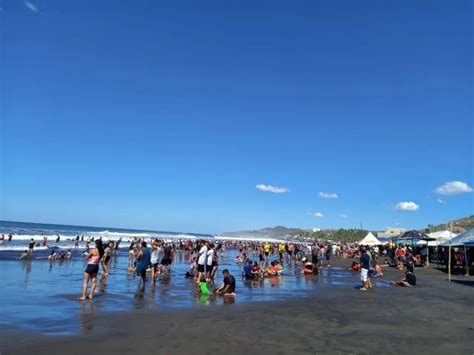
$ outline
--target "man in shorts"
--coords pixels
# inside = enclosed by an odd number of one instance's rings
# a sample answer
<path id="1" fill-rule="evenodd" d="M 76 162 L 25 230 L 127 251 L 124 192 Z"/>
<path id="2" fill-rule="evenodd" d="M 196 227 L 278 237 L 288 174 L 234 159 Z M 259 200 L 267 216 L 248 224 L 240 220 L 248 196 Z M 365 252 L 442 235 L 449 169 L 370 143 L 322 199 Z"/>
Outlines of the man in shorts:
<path id="1" fill-rule="evenodd" d="M 208 250 L 206 245 L 204 241 L 201 241 L 200 246 L 201 244 L 201 247 L 198 253 L 198 263 L 197 261 L 198 267 L 198 274 L 196 278 L 195 277 L 196 282 L 200 282 L 201 279 L 205 271 L 205 267 L 207 259 L 207 252 Z"/>
<path id="2" fill-rule="evenodd" d="M 371 286 L 369 273 L 371 261 L 371 257 L 366 248 L 362 246 L 361 251 L 360 263 L 361 267 L 361 277 L 362 287 L 359 289 L 362 291 L 367 291 Z"/>

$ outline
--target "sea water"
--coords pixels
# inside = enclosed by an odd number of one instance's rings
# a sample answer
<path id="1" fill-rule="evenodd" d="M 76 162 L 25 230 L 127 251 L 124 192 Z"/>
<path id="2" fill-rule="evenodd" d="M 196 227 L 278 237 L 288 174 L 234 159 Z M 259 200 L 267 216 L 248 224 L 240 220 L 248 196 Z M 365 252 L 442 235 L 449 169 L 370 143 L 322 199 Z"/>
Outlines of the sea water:
<path id="1" fill-rule="evenodd" d="M 88 320 L 90 316 L 101 312 L 130 311 L 136 309 L 155 310 L 190 307 L 212 307 L 224 304 L 223 298 L 208 297 L 200 298 L 195 296 L 196 286 L 192 279 L 183 277 L 189 267 L 190 253 L 176 252 L 170 275 L 163 275 L 157 280 L 156 287 L 152 290 L 148 281 L 145 293 L 137 292 L 137 279 L 134 273 L 128 272 L 128 243 L 123 242 L 121 247 L 109 262 L 109 274 L 105 279 L 99 272 L 95 300 L 80 302 L 75 299 L 80 295 L 86 262 L 82 255 L 84 242 L 80 243 L 80 248 L 74 250 L 72 238 L 78 230 L 64 234 L 59 243 L 50 240 L 47 247 L 35 249 L 32 260 L 21 261 L 17 259 L 20 253 L 27 248 L 28 239 L 14 237 L 12 242 L 4 241 L 0 247 L 1 293 L 2 310 L 0 316 L 0 322 L 5 326 L 18 327 L 47 334 L 70 334 L 78 332 L 89 326 Z M 226 250 L 224 256 L 220 256 L 217 280 L 210 288 L 218 287 L 222 281 L 222 270 L 227 267 L 237 280 L 235 303 L 281 300 L 297 297 L 307 297 L 320 287 L 335 287 L 345 285 L 354 285 L 358 283 L 357 276 L 341 268 L 334 267 L 322 269 L 319 276 L 301 275 L 301 266 L 285 261 L 283 276 L 268 278 L 260 282 L 250 282 L 242 279 L 243 265 L 235 262 L 238 250 L 230 248 Z M 52 248 L 62 249 L 71 248 L 73 255 L 72 259 L 51 261 L 37 258 L 46 258 Z M 24 235 L 45 232 L 52 236 L 57 231 L 42 227 L 40 232 L 36 225 L 34 230 L 23 229 Z M 250 253 L 249 257 L 254 260 L 258 260 L 258 255 Z M 115 232 L 124 234 L 132 232 L 122 230 Z"/>

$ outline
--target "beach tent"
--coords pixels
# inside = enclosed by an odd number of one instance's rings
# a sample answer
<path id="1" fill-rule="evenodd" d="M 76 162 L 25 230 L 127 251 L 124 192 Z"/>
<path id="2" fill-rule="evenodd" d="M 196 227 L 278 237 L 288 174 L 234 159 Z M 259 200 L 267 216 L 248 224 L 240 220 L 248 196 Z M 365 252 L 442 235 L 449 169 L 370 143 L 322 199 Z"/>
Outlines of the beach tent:
<path id="1" fill-rule="evenodd" d="M 474 247 L 474 229 L 470 229 L 460 234 L 451 240 L 442 244 L 443 247 L 449 247 L 449 260 L 451 259 L 451 247 L 464 247 L 465 253 L 466 273 L 469 277 L 469 269 L 466 248 L 469 247 Z M 449 281 L 451 278 L 451 271 L 450 264 L 451 266 L 450 260 L 449 262 L 448 267 Z"/>
<path id="2" fill-rule="evenodd" d="M 401 235 L 402 236 L 394 237 L 393 240 L 400 241 L 409 241 L 413 242 L 413 240 L 419 240 L 432 241 L 437 239 L 432 237 L 431 237 L 425 234 L 415 230 L 411 230 L 413 231 L 408 231 Z"/>
<path id="3" fill-rule="evenodd" d="M 379 245 L 383 244 L 370 232 L 359 242 L 359 245 L 365 245 L 370 246 Z"/>
<path id="4" fill-rule="evenodd" d="M 440 240 L 442 241 L 446 241 L 451 239 L 458 235 L 448 230 L 443 230 L 445 231 L 441 231 L 430 233 L 427 235 L 430 237 L 435 238 L 436 241 Z"/>
<path id="5" fill-rule="evenodd" d="M 450 244 L 449 241 L 442 243 L 442 246 L 447 246 L 451 245 L 452 247 L 467 246 L 474 246 L 474 229 L 470 229 L 462 233 L 455 237 L 451 240 Z"/>
<path id="6" fill-rule="evenodd" d="M 424 240 L 421 240 L 416 243 L 418 245 L 424 245 L 428 244 L 428 246 L 437 246 L 446 242 L 447 242 L 456 236 L 457 235 L 447 230 L 444 231 L 440 231 L 427 234 L 430 238 L 434 238 L 435 240 L 428 241 Z"/>

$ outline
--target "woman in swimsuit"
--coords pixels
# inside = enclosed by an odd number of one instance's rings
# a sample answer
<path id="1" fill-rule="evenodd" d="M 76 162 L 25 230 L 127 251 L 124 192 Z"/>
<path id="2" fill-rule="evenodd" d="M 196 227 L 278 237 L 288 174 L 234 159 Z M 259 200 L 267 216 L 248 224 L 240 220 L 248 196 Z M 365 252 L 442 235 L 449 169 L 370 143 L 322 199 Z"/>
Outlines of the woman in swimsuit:
<path id="1" fill-rule="evenodd" d="M 110 243 L 107 243 L 107 245 L 105 249 L 104 250 L 104 254 L 102 258 L 101 259 L 102 268 L 103 272 L 102 276 L 104 276 L 104 277 L 108 275 L 108 263 L 110 259 L 112 250 L 111 249 Z"/>
<path id="2" fill-rule="evenodd" d="M 96 240 L 96 247 L 94 248 L 88 253 L 87 258 L 88 261 L 84 276 L 82 296 L 76 299 L 81 301 L 93 298 L 96 287 L 97 280 L 97 276 L 99 269 L 99 264 L 101 260 L 101 255 L 100 249 L 102 248 L 102 244 L 100 240 Z M 86 296 L 89 280 L 91 280 L 91 289 L 89 294 L 86 298 Z"/>

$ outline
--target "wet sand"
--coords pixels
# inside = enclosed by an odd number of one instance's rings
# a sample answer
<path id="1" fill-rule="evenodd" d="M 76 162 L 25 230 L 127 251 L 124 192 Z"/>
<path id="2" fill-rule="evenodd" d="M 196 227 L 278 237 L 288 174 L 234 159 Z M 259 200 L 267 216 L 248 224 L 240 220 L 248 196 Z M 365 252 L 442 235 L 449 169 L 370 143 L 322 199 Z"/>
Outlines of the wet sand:
<path id="1" fill-rule="evenodd" d="M 154 354 L 234 354 L 251 353 L 294 354 L 335 353 L 376 354 L 389 353 L 474 354 L 474 295 L 473 278 L 457 277 L 461 282 L 447 283 L 445 274 L 436 270 L 417 269 L 418 285 L 413 288 L 391 287 L 379 287 L 364 293 L 351 286 L 321 288 L 313 292 L 310 297 L 284 301 L 231 304 L 218 307 L 208 306 L 163 311 L 143 309 L 124 313 L 93 313 L 90 303 L 85 303 L 80 323 L 81 333 L 73 336 L 47 336 L 0 326 L 0 354 L 83 354 L 87 353 Z M 398 270 L 384 268 L 385 280 L 401 279 L 402 275 Z M 341 261 L 338 266 L 349 266 L 350 261 Z"/>

